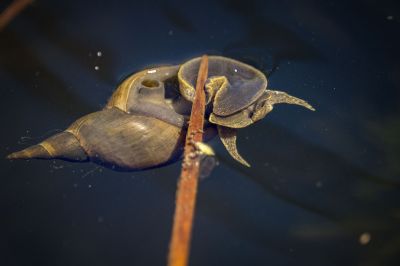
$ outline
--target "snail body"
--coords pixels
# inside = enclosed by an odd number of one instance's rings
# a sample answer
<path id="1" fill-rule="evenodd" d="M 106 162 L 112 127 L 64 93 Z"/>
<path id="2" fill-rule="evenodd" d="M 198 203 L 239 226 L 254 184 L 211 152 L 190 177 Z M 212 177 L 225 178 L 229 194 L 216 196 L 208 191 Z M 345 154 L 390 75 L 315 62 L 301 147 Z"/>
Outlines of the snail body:
<path id="1" fill-rule="evenodd" d="M 271 90 L 267 89 L 267 78 L 262 72 L 251 66 L 236 60 L 219 56 L 209 57 L 209 69 L 208 73 L 209 77 L 205 83 L 206 99 L 207 104 L 212 107 L 208 118 L 209 122 L 217 126 L 219 137 L 227 150 L 233 158 L 242 164 L 249 167 L 250 165 L 239 153 L 236 146 L 236 139 L 237 129 L 246 127 L 262 119 L 272 110 L 274 105 L 282 103 L 299 105 L 313 111 L 315 110 L 312 106 L 305 101 L 281 91 Z M 180 90 L 183 97 L 189 101 L 193 101 L 195 88 L 196 74 L 200 65 L 200 58 L 195 58 L 190 60 L 181 66 L 178 72 L 178 77 L 181 85 Z"/>
<path id="2" fill-rule="evenodd" d="M 40 143 L 9 155 L 8 159 L 23 159 L 36 158 L 47 159 L 54 158 L 75 161 L 93 161 L 101 164 L 129 170 L 136 170 L 156 167 L 170 163 L 178 159 L 182 154 L 191 106 L 193 100 L 200 58 L 195 58 L 181 65 L 160 67 L 141 71 L 130 76 L 121 83 L 111 97 L 103 110 L 89 114 L 79 119 L 64 131 L 51 137 Z M 273 108 L 274 104 L 282 103 L 295 104 L 314 110 L 307 102 L 283 92 L 267 89 L 267 79 L 262 72 L 246 64 L 232 59 L 219 56 L 209 56 L 209 77 L 206 82 L 206 113 L 205 136 L 206 140 L 214 136 L 217 130 L 220 139 L 231 156 L 243 165 L 250 166 L 239 154 L 236 145 L 236 130 L 248 126 L 265 117 Z"/>

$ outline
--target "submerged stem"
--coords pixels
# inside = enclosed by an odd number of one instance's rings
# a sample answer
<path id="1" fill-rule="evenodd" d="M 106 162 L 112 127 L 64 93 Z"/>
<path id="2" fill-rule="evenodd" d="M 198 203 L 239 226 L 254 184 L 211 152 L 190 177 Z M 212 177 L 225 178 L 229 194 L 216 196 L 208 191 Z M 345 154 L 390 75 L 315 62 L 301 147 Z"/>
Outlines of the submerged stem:
<path id="1" fill-rule="evenodd" d="M 168 260 L 168 266 L 184 266 L 188 265 L 188 260 L 190 247 L 191 233 L 195 207 L 199 174 L 199 157 L 193 156 L 195 152 L 194 142 L 201 142 L 203 138 L 203 132 L 205 109 L 205 94 L 204 87 L 208 74 L 208 57 L 203 54 L 200 64 L 196 86 L 195 96 L 193 101 L 189 125 L 186 137 L 186 142 L 184 152 L 184 157 L 181 174 L 178 183 L 176 198 L 176 207 L 174 217 Z"/>

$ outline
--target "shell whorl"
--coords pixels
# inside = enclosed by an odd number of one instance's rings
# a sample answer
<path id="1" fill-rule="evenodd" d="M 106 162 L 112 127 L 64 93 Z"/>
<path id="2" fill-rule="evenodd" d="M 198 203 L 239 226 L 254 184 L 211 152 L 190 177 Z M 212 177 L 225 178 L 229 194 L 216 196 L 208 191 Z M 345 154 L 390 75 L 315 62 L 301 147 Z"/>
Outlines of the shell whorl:
<path id="1" fill-rule="evenodd" d="M 130 109 L 134 107 L 137 102 L 138 98 L 138 93 L 141 88 L 141 84 L 147 81 L 156 81 L 163 82 L 168 79 L 175 77 L 179 69 L 179 66 L 165 66 L 161 67 L 152 69 L 147 69 L 134 74 L 130 76 L 121 83 L 112 95 L 106 105 L 105 109 L 109 109 L 115 107 L 125 112 L 129 112 Z M 159 95 L 164 99 L 164 86 L 162 86 L 162 90 Z"/>
<path id="2" fill-rule="evenodd" d="M 112 108 L 89 114 L 77 120 L 66 130 L 49 138 L 42 142 L 15 153 L 10 154 L 7 159 L 28 159 L 32 158 L 43 159 L 49 159 L 53 158 L 74 161 L 84 161 L 89 159 L 106 166 L 115 166 L 120 169 L 134 170 L 150 168 L 162 165 L 173 161 L 179 158 L 182 153 L 185 133 L 187 129 L 166 122 L 156 118 L 140 115 L 126 113 L 117 108 Z"/>
<path id="3" fill-rule="evenodd" d="M 25 149 L 11 154 L 6 157 L 9 159 L 28 159 L 32 158 L 43 159 L 51 159 L 51 158 L 68 160 L 75 161 L 84 161 L 88 159 L 86 152 L 84 151 L 75 135 L 69 132 L 65 131 L 53 136 L 36 145 L 31 146 Z"/>
<path id="4" fill-rule="evenodd" d="M 142 169 L 154 167 L 170 162 L 177 158 L 181 155 L 184 139 L 185 129 L 168 123 L 153 117 L 125 113 L 117 108 L 112 108 L 91 114 L 79 127 L 74 129 L 83 148 L 91 159 L 96 162 L 107 165 L 116 166 L 122 169 Z"/>

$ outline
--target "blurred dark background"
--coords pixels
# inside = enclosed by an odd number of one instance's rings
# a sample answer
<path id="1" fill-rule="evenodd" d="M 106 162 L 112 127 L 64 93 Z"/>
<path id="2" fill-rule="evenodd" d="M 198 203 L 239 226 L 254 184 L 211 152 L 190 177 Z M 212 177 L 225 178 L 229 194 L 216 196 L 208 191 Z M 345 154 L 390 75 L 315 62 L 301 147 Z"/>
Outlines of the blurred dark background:
<path id="1" fill-rule="evenodd" d="M 240 131 L 238 145 L 243 156 L 253 165 L 247 170 L 231 159 L 219 141 L 215 138 L 211 143 L 218 153 L 221 163 L 212 176 L 200 183 L 194 228 L 190 265 L 366 265 L 400 265 L 400 106 L 400 10 L 397 1 L 319 1 L 313 0 L 297 1 L 227 0 L 205 1 L 64 1 L 37 0 L 18 15 L 0 34 L 1 122 L 0 157 L 35 143 L 65 128 L 78 117 L 101 108 L 121 80 L 129 74 L 148 66 L 179 63 L 204 53 L 228 56 L 256 66 L 269 76 L 269 86 L 308 100 L 318 111 L 313 113 L 295 106 L 280 105 L 261 122 Z M 180 163 L 158 169 L 140 172 L 117 172 L 89 163 L 83 164 L 58 161 L 9 161 L 0 158 L 0 266 L 39 265 L 165 265 L 174 207 L 175 188 L 180 170 Z M 12 1 L 0 1 L 0 10 L 4 10 Z"/>

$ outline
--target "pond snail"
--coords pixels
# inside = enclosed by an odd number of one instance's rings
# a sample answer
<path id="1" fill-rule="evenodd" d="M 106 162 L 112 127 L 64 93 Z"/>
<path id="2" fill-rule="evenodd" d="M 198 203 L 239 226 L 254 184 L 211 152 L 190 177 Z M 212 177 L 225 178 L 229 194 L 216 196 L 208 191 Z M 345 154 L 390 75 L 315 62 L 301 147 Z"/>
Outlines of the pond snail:
<path id="1" fill-rule="evenodd" d="M 74 161 L 85 161 L 90 160 L 100 164 L 127 170 L 136 170 L 156 167 L 173 162 L 182 155 L 191 104 L 193 100 L 200 58 L 195 58 L 181 65 L 160 67 L 141 71 L 130 76 L 121 83 L 111 97 L 103 110 L 89 114 L 77 120 L 64 131 L 49 138 L 40 143 L 9 155 L 8 159 L 26 159 L 33 158 L 48 159 L 53 158 Z M 235 60 L 218 56 L 209 56 L 209 76 L 206 82 L 207 123 L 205 125 L 205 138 L 210 140 L 215 134 L 215 127 L 222 142 L 232 157 L 244 165 L 250 166 L 239 154 L 236 147 L 236 130 L 247 126 L 263 118 L 273 109 L 273 105 L 277 103 L 296 104 L 314 110 L 307 102 L 279 91 L 267 90 L 267 80 L 264 74 L 251 66 Z"/>

